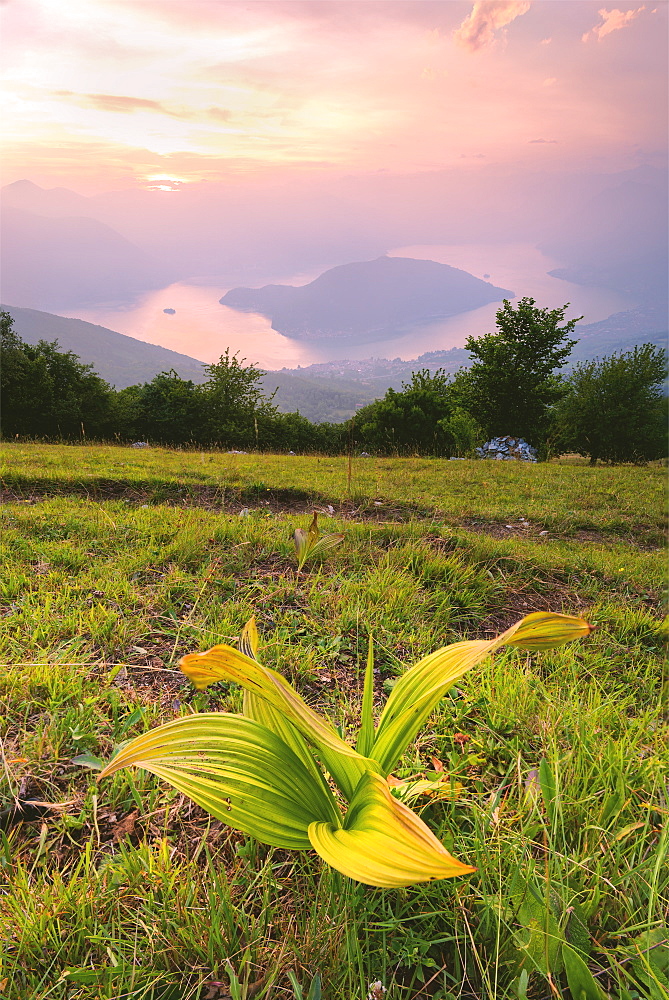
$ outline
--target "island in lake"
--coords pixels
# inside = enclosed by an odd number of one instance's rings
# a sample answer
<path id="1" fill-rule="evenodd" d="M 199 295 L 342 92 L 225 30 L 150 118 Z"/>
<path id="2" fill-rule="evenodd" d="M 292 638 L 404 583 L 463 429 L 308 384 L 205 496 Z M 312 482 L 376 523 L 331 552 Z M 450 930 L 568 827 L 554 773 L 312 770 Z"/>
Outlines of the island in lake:
<path id="1" fill-rule="evenodd" d="M 222 305 L 241 311 L 259 313 L 269 318 L 273 329 L 295 339 L 318 340 L 335 336 L 339 339 L 353 338 L 363 342 L 391 337 L 414 327 L 438 321 L 515 295 L 512 291 L 497 287 L 462 270 L 429 260 L 383 256 L 372 261 L 351 263 L 332 268 L 305 286 L 269 285 L 256 289 L 242 287 L 231 289 L 219 300 Z"/>

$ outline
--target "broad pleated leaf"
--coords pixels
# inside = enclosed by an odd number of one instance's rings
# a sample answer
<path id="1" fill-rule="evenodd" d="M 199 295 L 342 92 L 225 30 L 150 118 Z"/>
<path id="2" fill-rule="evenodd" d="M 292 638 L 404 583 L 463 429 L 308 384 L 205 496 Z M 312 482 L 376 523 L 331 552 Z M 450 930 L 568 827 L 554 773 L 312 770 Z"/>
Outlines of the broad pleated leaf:
<path id="1" fill-rule="evenodd" d="M 308 533 L 305 529 L 297 528 L 293 535 L 298 565 L 298 570 L 301 570 L 308 556 L 308 548 L 309 538 Z"/>
<path id="2" fill-rule="evenodd" d="M 579 617 L 547 612 L 536 612 L 526 616 L 503 635 L 512 634 L 504 640 L 505 644 L 518 648 L 537 651 L 552 648 L 570 641 L 589 635 L 594 627 Z"/>
<path id="3" fill-rule="evenodd" d="M 510 645 L 528 649 L 540 649 L 549 648 L 588 634 L 593 628 L 582 619 L 571 616 L 541 612 L 529 615 L 492 640 L 467 640 L 440 649 L 424 658 L 399 678 L 390 695 L 380 719 L 370 757 L 378 761 L 384 774 L 390 773 L 447 690 L 463 675 L 488 655 L 503 645 Z"/>
<path id="4" fill-rule="evenodd" d="M 369 885 L 390 888 L 410 885 L 418 882 L 464 875 L 476 870 L 460 862 L 449 854 L 418 816 L 391 795 L 387 782 L 369 771 L 360 781 L 341 829 L 329 823 L 316 821 L 310 825 L 308 832 L 313 847 L 326 862 L 347 876 Z"/>
<path id="5" fill-rule="evenodd" d="M 308 828 L 313 822 L 326 821 L 336 827 L 341 824 L 341 815 L 332 794 L 323 781 L 317 781 L 300 760 L 275 734 L 255 721 L 227 713 L 205 713 L 167 723 L 130 741 L 102 771 L 98 778 L 104 778 L 127 766 L 141 767 L 157 775 L 227 825 L 251 835 L 263 843 L 290 849 L 309 849 Z"/>
<path id="6" fill-rule="evenodd" d="M 252 719 L 274 732 L 279 738 L 291 748 L 316 780 L 321 781 L 325 780 L 302 734 L 288 720 L 282 712 L 272 706 L 269 702 L 248 690 L 244 690 L 243 697 L 243 716 Z"/>
<path id="7" fill-rule="evenodd" d="M 308 529 L 299 528 L 294 531 L 294 541 L 298 563 L 298 570 L 301 570 L 313 547 L 317 541 L 319 536 L 319 531 L 317 523 L 317 512 L 314 510 L 312 521 Z"/>
<path id="8" fill-rule="evenodd" d="M 344 540 L 345 536 L 343 533 L 330 533 L 320 537 L 309 550 L 309 556 L 311 556 L 328 549 L 334 547 L 339 544 Z"/>
<path id="9" fill-rule="evenodd" d="M 308 706 L 294 689 L 281 675 L 257 662 L 230 646 L 218 645 L 204 653 L 187 655 L 181 659 L 179 666 L 198 688 L 205 688 L 208 684 L 221 680 L 233 681 L 267 702 L 299 730 L 316 749 L 324 765 L 346 797 L 350 799 L 364 771 L 380 769 L 375 762 L 363 757 L 339 736 L 332 725 Z"/>
<path id="10" fill-rule="evenodd" d="M 265 699 L 253 693 L 248 689 L 243 690 L 243 712 L 244 716 L 255 720 L 276 734 L 295 752 L 315 778 L 319 781 L 325 781 L 303 736 L 288 720 L 283 713 L 276 709 Z M 253 615 L 243 628 L 239 641 L 240 651 L 249 658 L 257 660 L 260 643 L 255 619 Z"/>

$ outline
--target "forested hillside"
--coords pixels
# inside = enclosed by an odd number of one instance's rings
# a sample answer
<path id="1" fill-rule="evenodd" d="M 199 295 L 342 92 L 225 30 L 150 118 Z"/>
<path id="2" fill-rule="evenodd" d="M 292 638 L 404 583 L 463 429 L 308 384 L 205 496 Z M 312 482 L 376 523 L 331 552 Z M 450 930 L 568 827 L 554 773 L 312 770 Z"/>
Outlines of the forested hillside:
<path id="1" fill-rule="evenodd" d="M 15 333 L 11 313 L 1 312 L 2 344 L 2 435 L 6 438 L 137 441 L 176 446 L 337 454 L 357 449 L 381 454 L 473 457 L 486 439 L 510 433 L 532 444 L 541 458 L 575 450 L 595 461 L 647 461 L 667 454 L 665 401 L 662 392 L 667 373 L 666 352 L 650 343 L 602 359 L 577 363 L 573 371 L 562 374 L 575 343 L 572 334 L 577 320 L 563 321 L 567 306 L 552 310 L 537 307 L 533 299 L 521 299 L 516 309 L 507 300 L 497 314 L 497 333 L 467 340 L 467 350 L 474 360 L 470 368 L 451 375 L 442 369 L 419 369 L 397 390 L 390 387 L 382 398 L 370 402 L 345 423 L 313 422 L 297 411 L 282 413 L 272 398 L 272 377 L 226 351 L 216 364 L 204 366 L 204 382 L 197 383 L 171 370 L 117 392 L 73 352 L 62 352 L 56 343 L 27 344 Z M 311 393 L 315 411 L 354 400 L 356 395 L 322 391 L 318 382 L 283 375 L 287 387 Z"/>

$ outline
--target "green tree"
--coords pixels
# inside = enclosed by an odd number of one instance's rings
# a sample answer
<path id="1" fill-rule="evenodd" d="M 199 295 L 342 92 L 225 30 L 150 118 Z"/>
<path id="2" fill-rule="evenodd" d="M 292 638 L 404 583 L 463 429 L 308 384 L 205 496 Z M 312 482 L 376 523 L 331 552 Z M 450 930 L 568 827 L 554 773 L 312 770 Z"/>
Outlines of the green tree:
<path id="1" fill-rule="evenodd" d="M 57 342 L 39 341 L 37 345 L 30 345 L 23 342 L 13 329 L 11 314 L 1 313 L 0 320 L 2 354 L 0 360 L 0 387 L 2 391 L 2 433 L 5 437 L 18 435 L 51 438 L 77 439 L 84 436 L 96 438 L 104 437 L 112 433 L 114 409 L 113 390 L 86 364 L 81 363 L 77 355 L 59 350 Z"/>
<path id="2" fill-rule="evenodd" d="M 475 448 L 484 442 L 484 434 L 482 429 L 475 419 L 465 410 L 460 407 L 456 406 L 449 418 L 440 421 L 441 426 L 452 442 L 452 450 L 455 457 L 475 457 Z"/>
<path id="3" fill-rule="evenodd" d="M 24 344 L 13 329 L 13 317 L 3 310 L 0 314 L 0 410 L 2 434 L 4 437 L 28 433 L 24 429 L 28 424 L 32 415 L 34 387 L 31 378 L 31 363 L 26 353 Z"/>
<path id="4" fill-rule="evenodd" d="M 263 447 L 273 451 L 284 452 L 292 451 L 301 454 L 319 453 L 324 454 L 340 454 L 345 448 L 342 424 L 320 423 L 314 424 L 298 412 L 280 413 L 261 418 L 259 429 Z"/>
<path id="5" fill-rule="evenodd" d="M 401 392 L 389 388 L 384 397 L 361 409 L 356 416 L 355 439 L 362 446 L 385 454 L 421 454 L 444 455 L 451 451 L 453 441 L 447 425 L 453 408 L 449 379 L 441 368 L 433 373 L 426 369 L 412 373 L 411 383 L 404 383 Z"/>
<path id="6" fill-rule="evenodd" d="M 207 380 L 201 388 L 203 395 L 203 436 L 207 441 L 226 447 L 266 447 L 264 431 L 278 412 L 271 399 L 266 397 L 260 383 L 265 373 L 252 364 L 247 366 L 227 349 L 216 364 L 206 366 Z"/>
<path id="7" fill-rule="evenodd" d="M 119 394 L 120 409 L 129 421 L 133 435 L 166 444 L 178 445 L 203 441 L 202 432 L 206 414 L 202 390 L 190 380 L 184 380 L 174 370 L 157 374 L 150 382 L 138 387 L 130 387 Z"/>
<path id="8" fill-rule="evenodd" d="M 477 338 L 469 337 L 464 346 L 475 359 L 470 370 L 460 370 L 452 387 L 462 403 L 483 428 L 487 436 L 506 434 L 522 437 L 536 446 L 541 446 L 548 432 L 551 408 L 563 396 L 564 388 L 556 370 L 564 365 L 576 341 L 570 336 L 580 318 L 563 322 L 569 304 L 552 310 L 537 307 L 533 298 L 522 298 L 515 307 L 506 299 L 496 315 L 497 332 Z"/>
<path id="9" fill-rule="evenodd" d="M 143 424 L 143 410 L 141 401 L 144 385 L 132 385 L 116 392 L 114 400 L 114 435 L 118 440 L 131 441 L 146 437 Z"/>
<path id="10" fill-rule="evenodd" d="M 611 462 L 641 462 L 667 456 L 667 401 L 662 389 L 667 375 L 667 356 L 665 351 L 648 343 L 636 347 L 631 351 L 579 364 L 567 380 L 568 393 L 556 409 L 556 421 L 561 451 L 574 451 L 590 458 L 592 465 L 600 459 Z"/>
<path id="11" fill-rule="evenodd" d="M 170 445 L 217 445 L 239 448 L 257 447 L 266 450 L 279 451 L 340 453 L 342 425 L 314 424 L 298 413 L 282 414 L 265 396 L 260 384 L 262 373 L 253 366 L 245 367 L 237 359 L 226 353 L 216 365 L 208 366 L 209 380 L 203 386 L 184 380 L 174 371 L 160 373 L 151 382 L 126 388 L 117 393 L 115 398 L 116 434 L 123 439 L 146 439 Z"/>

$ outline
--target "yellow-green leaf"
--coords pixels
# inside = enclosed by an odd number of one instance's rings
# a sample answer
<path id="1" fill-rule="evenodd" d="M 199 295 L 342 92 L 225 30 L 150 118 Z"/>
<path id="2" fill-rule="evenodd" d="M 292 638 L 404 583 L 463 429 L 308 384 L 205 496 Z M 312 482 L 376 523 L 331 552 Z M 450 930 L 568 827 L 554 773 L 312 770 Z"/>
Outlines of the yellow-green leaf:
<path id="1" fill-rule="evenodd" d="M 179 666 L 198 688 L 204 688 L 209 684 L 219 680 L 232 681 L 239 684 L 254 695 L 265 700 L 291 723 L 315 746 L 324 765 L 349 800 L 361 776 L 367 770 L 378 770 L 378 764 L 362 756 L 339 736 L 332 725 L 308 706 L 294 689 L 281 675 L 230 646 L 218 645 L 204 653 L 190 654 L 182 658 Z"/>
<path id="2" fill-rule="evenodd" d="M 252 616 L 243 628 L 239 641 L 239 647 L 242 653 L 251 659 L 256 660 L 259 647 L 259 639 L 255 616 Z"/>
<path id="3" fill-rule="evenodd" d="M 548 648 L 588 634 L 592 627 L 582 619 L 571 616 L 541 612 L 528 615 L 500 635 L 490 640 L 467 640 L 440 649 L 424 658 L 399 678 L 390 695 L 380 719 L 370 757 L 378 761 L 384 774 L 389 774 L 447 690 L 463 675 L 488 655 L 503 645 L 510 645 L 528 649 Z"/>
<path id="4" fill-rule="evenodd" d="M 290 723 L 283 713 L 275 708 L 264 698 L 245 690 L 243 696 L 243 715 L 258 722 L 274 733 L 293 750 L 316 780 L 323 781 L 323 776 L 304 738 L 298 729 Z"/>
<path id="5" fill-rule="evenodd" d="M 297 558 L 298 570 L 301 570 L 308 556 L 309 538 L 308 532 L 304 529 L 299 528 L 294 531 L 294 542 Z"/>
<path id="6" fill-rule="evenodd" d="M 330 865 L 344 874 L 368 885 L 391 888 L 410 885 L 418 882 L 464 875 L 476 870 L 452 857 L 416 814 L 392 796 L 385 780 L 369 771 L 361 779 L 345 818 L 343 827 L 338 828 L 327 822 L 317 821 L 311 824 L 308 831 L 312 846 Z"/>
<path id="7" fill-rule="evenodd" d="M 309 557 L 327 549 L 334 547 L 342 542 L 345 536 L 343 533 L 330 533 L 320 537 L 309 550 Z"/>
<path id="8" fill-rule="evenodd" d="M 548 612 L 536 612 L 526 616 L 518 623 L 505 633 L 504 643 L 513 647 L 531 650 L 537 650 L 548 649 L 588 635 L 593 630 L 593 626 L 580 617 Z"/>
<path id="9" fill-rule="evenodd" d="M 309 849 L 308 828 L 313 822 L 326 821 L 336 827 L 341 824 L 341 816 L 333 796 L 325 782 L 316 780 L 290 748 L 274 733 L 253 720 L 226 713 L 205 713 L 170 722 L 132 740 L 102 770 L 99 780 L 129 766 L 141 767 L 157 775 L 228 825 L 253 836 L 261 842 L 290 849 Z"/>
<path id="10" fill-rule="evenodd" d="M 355 749 L 364 756 L 369 756 L 373 745 L 374 735 L 373 704 L 374 682 L 374 659 L 373 640 L 370 634 L 368 646 L 368 652 L 364 682 L 361 710 L 361 724 Z"/>
<path id="11" fill-rule="evenodd" d="M 245 688 L 243 695 L 243 715 L 255 720 L 278 735 L 297 755 L 317 780 L 324 781 L 323 777 L 302 735 L 288 720 L 283 713 L 275 708 L 265 699 Z M 260 643 L 255 619 L 253 615 L 243 628 L 239 641 L 239 647 L 242 654 L 256 661 Z"/>
<path id="12" fill-rule="evenodd" d="M 318 513 L 314 510 L 312 521 L 308 530 L 297 528 L 294 533 L 294 541 L 298 563 L 298 571 L 301 570 L 307 559 L 316 554 L 340 543 L 345 537 L 343 533 L 332 533 L 322 536 L 318 527 Z"/>

